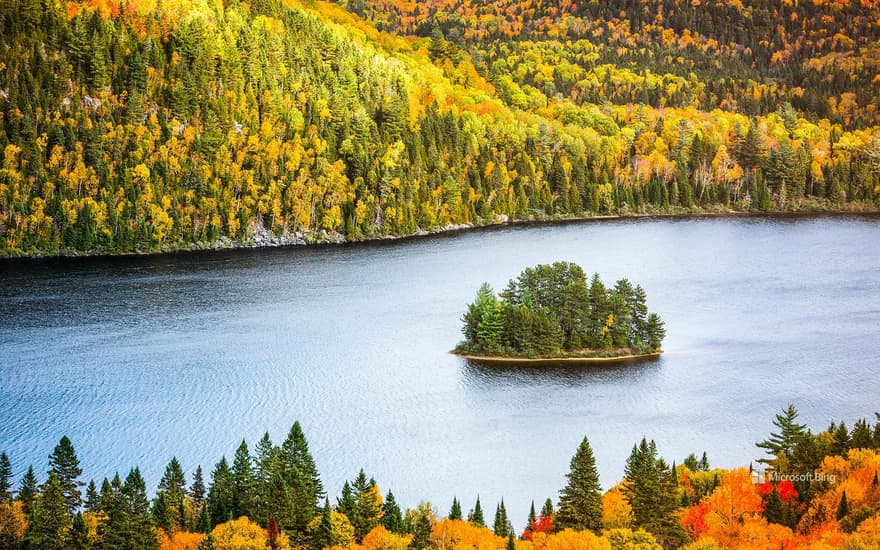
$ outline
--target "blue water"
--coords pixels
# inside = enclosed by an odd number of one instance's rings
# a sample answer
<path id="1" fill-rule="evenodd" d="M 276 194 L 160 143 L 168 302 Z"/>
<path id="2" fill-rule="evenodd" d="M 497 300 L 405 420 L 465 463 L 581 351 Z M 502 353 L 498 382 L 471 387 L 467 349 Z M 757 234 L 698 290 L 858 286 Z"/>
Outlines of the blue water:
<path id="1" fill-rule="evenodd" d="M 43 474 L 52 448 L 63 433 L 73 439 L 87 478 L 100 478 L 139 464 L 153 491 L 166 462 L 175 454 L 189 474 L 200 463 L 208 472 L 223 453 L 230 457 L 243 436 L 252 445 L 266 430 L 280 443 L 295 418 L 301 421 L 331 496 L 362 467 L 407 507 L 429 499 L 443 515 L 456 494 L 468 509 L 477 493 L 488 510 L 503 496 L 518 528 L 524 522 L 530 501 L 556 496 L 580 439 L 589 435 L 606 488 L 620 479 L 631 446 L 644 435 L 654 439 L 669 462 L 706 449 L 714 466 L 745 465 L 762 455 L 753 443 L 768 436 L 772 415 L 791 401 L 813 428 L 824 428 L 832 418 L 851 422 L 878 410 L 880 335 L 880 218 L 823 217 L 621 221 L 504 228 L 381 244 L 185 254 L 139 258 L 0 261 L 0 448 L 9 454 L 18 478 L 30 462 Z M 609 281 L 625 276 L 645 287 L 651 308 L 667 322 L 666 354 L 659 361 L 618 367 L 545 369 L 482 368 L 446 353 L 460 338 L 460 315 L 483 280 L 499 288 L 525 267 L 557 260 L 575 261 Z"/>

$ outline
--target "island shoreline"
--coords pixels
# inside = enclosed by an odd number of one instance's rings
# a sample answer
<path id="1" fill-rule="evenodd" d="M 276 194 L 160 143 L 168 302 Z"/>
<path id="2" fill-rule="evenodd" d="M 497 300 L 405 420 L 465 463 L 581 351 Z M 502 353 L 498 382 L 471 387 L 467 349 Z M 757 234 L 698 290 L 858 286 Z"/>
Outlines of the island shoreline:
<path id="1" fill-rule="evenodd" d="M 489 230 L 515 226 L 571 225 L 615 221 L 670 219 L 674 220 L 740 218 L 768 219 L 853 218 L 880 218 L 880 209 L 776 211 L 715 211 L 609 214 L 592 216 L 498 220 L 466 224 L 454 224 L 428 230 L 421 230 L 405 235 L 385 235 L 348 240 L 344 235 L 322 232 L 305 234 L 294 242 L 289 242 L 293 234 L 283 235 L 270 242 L 242 241 L 227 238 L 212 242 L 184 243 L 151 249 L 128 251 L 116 251 L 96 250 L 86 251 L 66 250 L 55 253 L 48 253 L 40 251 L 24 252 L 0 251 L 0 262 L 14 260 L 93 258 L 101 259 L 121 257 L 136 257 L 167 256 L 202 253 L 307 247 L 312 248 L 321 247 L 371 245 L 386 243 L 396 243 L 429 237 L 452 236 L 462 233 L 480 230 Z"/>
<path id="2" fill-rule="evenodd" d="M 521 366 L 552 366 L 564 363 L 578 365 L 602 364 L 632 362 L 658 359 L 663 352 L 660 351 L 642 354 L 631 354 L 619 356 L 599 357 L 574 357 L 540 358 L 494 356 L 482 356 L 468 355 L 450 351 L 449 353 L 466 360 L 489 365 Z"/>

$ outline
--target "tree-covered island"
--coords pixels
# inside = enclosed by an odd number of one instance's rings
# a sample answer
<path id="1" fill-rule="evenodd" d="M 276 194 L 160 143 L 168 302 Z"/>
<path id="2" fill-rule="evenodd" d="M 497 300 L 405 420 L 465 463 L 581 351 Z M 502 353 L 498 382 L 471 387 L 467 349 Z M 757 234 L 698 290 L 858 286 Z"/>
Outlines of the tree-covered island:
<path id="1" fill-rule="evenodd" d="M 664 323 L 657 314 L 648 312 L 645 291 L 638 285 L 634 286 L 626 279 L 619 280 L 609 289 L 596 273 L 588 280 L 583 269 L 575 263 L 557 262 L 551 265 L 540 265 L 525 269 L 498 297 L 488 283 L 483 284 L 462 318 L 465 340 L 455 348 L 454 353 L 465 356 L 487 358 L 552 359 L 593 359 L 659 354 L 665 333 Z"/>

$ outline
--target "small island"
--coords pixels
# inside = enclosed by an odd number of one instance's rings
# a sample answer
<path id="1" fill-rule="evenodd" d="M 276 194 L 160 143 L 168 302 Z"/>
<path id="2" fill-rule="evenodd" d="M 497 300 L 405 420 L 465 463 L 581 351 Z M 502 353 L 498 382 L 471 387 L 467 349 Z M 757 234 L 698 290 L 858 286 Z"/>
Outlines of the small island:
<path id="1" fill-rule="evenodd" d="M 662 352 L 661 345 L 665 335 L 664 323 L 657 314 L 648 312 L 645 292 L 640 285 L 633 286 L 627 279 L 620 279 L 609 289 L 596 273 L 588 280 L 584 271 L 579 265 L 567 261 L 526 268 L 516 279 L 511 280 L 499 297 L 488 283 L 484 283 L 462 317 L 464 340 L 451 352 L 466 359 L 484 363 L 544 365 L 615 362 L 656 357 Z"/>

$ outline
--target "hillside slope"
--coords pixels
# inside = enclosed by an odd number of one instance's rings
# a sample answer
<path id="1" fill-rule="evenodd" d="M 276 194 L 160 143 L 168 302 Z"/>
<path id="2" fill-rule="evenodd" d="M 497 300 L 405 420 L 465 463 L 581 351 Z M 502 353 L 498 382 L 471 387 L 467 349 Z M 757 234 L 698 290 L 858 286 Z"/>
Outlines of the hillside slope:
<path id="1" fill-rule="evenodd" d="M 764 53 L 721 55 L 718 70 L 732 73 L 728 83 L 701 69 L 701 46 L 686 45 L 685 32 L 641 29 L 638 35 L 612 29 L 614 19 L 582 29 L 596 5 L 568 6 L 577 16 L 560 17 L 549 4 L 498 4 L 505 10 L 525 14 L 522 18 L 476 17 L 464 8 L 435 3 L 423 14 L 417 4 L 349 6 L 375 21 L 365 21 L 334 4 L 193 0 L 66 3 L 17 0 L 0 3 L 0 250 L 7 254 L 146 251 L 209 244 L 222 238 L 247 240 L 256 235 L 343 235 L 350 239 L 409 234 L 450 224 L 491 222 L 502 215 L 519 219 L 616 213 L 720 210 L 874 209 L 880 190 L 880 135 L 874 125 L 877 78 L 869 79 L 875 49 L 861 44 L 876 34 L 876 6 L 842 7 L 842 13 L 866 14 L 858 61 L 852 97 L 831 87 L 814 86 L 831 112 L 810 105 L 814 101 L 792 84 L 775 84 Z M 830 45 L 807 62 L 828 58 L 828 71 L 839 71 L 855 54 Z M 508 36 L 501 20 L 530 29 Z M 653 46 L 658 31 L 669 53 Z M 613 40 L 592 42 L 583 36 L 612 36 Z M 661 70 L 693 62 L 691 69 Z M 615 40 L 634 44 L 631 54 Z M 857 16 L 840 19 L 856 25 Z"/>

